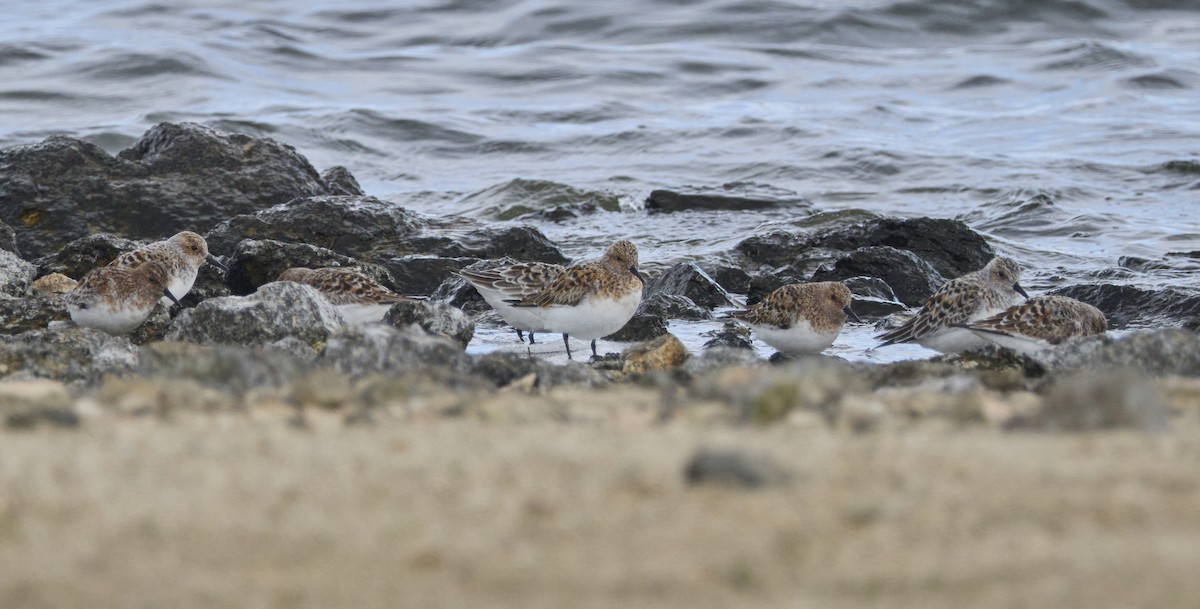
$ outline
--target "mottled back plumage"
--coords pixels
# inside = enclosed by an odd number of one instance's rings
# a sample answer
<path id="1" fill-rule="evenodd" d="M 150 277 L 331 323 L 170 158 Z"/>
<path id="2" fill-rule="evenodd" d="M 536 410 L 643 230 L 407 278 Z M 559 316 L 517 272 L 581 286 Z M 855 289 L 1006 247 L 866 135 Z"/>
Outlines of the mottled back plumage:
<path id="1" fill-rule="evenodd" d="M 520 263 L 498 268 L 479 270 L 462 270 L 455 273 L 475 287 L 492 290 L 500 293 L 508 300 L 521 300 L 534 295 L 544 289 L 560 275 L 565 267 L 555 264 L 535 262 L 531 263 Z"/>
<path id="2" fill-rule="evenodd" d="M 63 297 L 69 314 L 78 325 L 102 330 L 109 333 L 118 334 L 129 332 L 145 321 L 157 303 L 167 292 L 169 272 L 166 266 L 154 260 L 135 267 L 106 266 L 93 269 L 81 279 L 74 289 Z M 173 295 L 165 297 L 175 301 Z"/>
<path id="3" fill-rule="evenodd" d="M 518 307 L 533 307 L 572 306 L 579 305 L 586 297 L 609 298 L 618 298 L 635 289 L 640 291 L 643 283 L 638 270 L 638 252 L 633 243 L 627 240 L 619 240 L 608 247 L 602 257 L 576 264 L 562 270 L 554 280 L 537 292 L 518 299 L 513 299 L 511 304 Z"/>
<path id="4" fill-rule="evenodd" d="M 337 305 L 362 304 L 391 304 L 412 298 L 395 293 L 376 281 L 350 268 L 332 267 L 313 269 L 302 267 L 291 267 L 278 276 L 278 281 L 291 281 L 313 286 L 332 304 Z"/>
<path id="5" fill-rule="evenodd" d="M 991 333 L 1019 336 L 1035 339 L 1054 345 L 1073 338 L 1105 333 L 1108 329 L 1104 314 L 1096 307 L 1065 296 L 1049 295 L 1030 298 L 1025 302 L 1015 305 L 996 315 L 966 324 L 965 328 Z"/>
<path id="6" fill-rule="evenodd" d="M 809 322 L 815 332 L 837 332 L 844 324 L 847 318 L 846 308 L 851 304 L 852 294 L 846 286 L 838 282 L 816 282 L 803 284 L 791 284 L 780 287 L 749 308 L 732 313 L 731 317 L 752 325 L 768 325 L 781 329 L 789 329 L 802 317 Z"/>
<path id="7" fill-rule="evenodd" d="M 190 292 L 200 268 L 206 261 L 212 263 L 220 268 L 224 268 L 209 252 L 205 239 L 199 234 L 189 231 L 182 231 L 165 240 L 155 242 L 122 254 L 112 261 L 108 266 L 127 267 L 134 267 L 150 262 L 158 262 L 166 268 L 168 275 L 168 284 L 173 295 L 180 299 Z"/>

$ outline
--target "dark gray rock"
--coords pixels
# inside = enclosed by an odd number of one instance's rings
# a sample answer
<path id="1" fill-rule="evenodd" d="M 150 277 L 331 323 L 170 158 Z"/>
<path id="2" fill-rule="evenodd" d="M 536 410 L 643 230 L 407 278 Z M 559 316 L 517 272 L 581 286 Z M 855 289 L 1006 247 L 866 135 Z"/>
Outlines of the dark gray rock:
<path id="1" fill-rule="evenodd" d="M 55 253 L 41 258 L 36 261 L 39 276 L 54 273 L 60 273 L 77 280 L 94 268 L 107 265 L 118 257 L 122 253 L 136 249 L 148 242 L 129 239 L 110 233 L 96 233 L 72 241 Z"/>
<path id="2" fill-rule="evenodd" d="M 748 489 L 756 489 L 788 483 L 793 479 L 793 474 L 779 463 L 763 455 L 752 454 L 738 449 L 720 449 L 702 448 L 690 458 L 684 469 L 684 478 L 688 485 L 713 484 Z"/>
<path id="3" fill-rule="evenodd" d="M 659 317 L 665 319 L 692 320 L 691 321 L 712 319 L 712 315 L 708 310 L 693 303 L 689 297 L 662 293 L 657 293 L 642 300 L 637 311 L 638 314 L 645 314 Z"/>
<path id="4" fill-rule="evenodd" d="M 251 390 L 270 387 L 282 387 L 311 372 L 313 368 L 305 358 L 297 356 L 283 349 L 265 348 L 228 345 L 200 345 L 192 343 L 167 341 L 149 344 L 140 350 L 136 373 L 151 378 L 189 380 L 220 391 L 239 395 Z"/>
<path id="5" fill-rule="evenodd" d="M 900 301 L 909 306 L 919 306 L 947 280 L 935 268 L 912 252 L 887 246 L 871 246 L 857 249 L 838 259 L 832 267 L 819 269 L 812 277 L 812 281 L 838 281 L 860 276 L 868 276 L 880 278 L 889 286 Z"/>
<path id="6" fill-rule="evenodd" d="M 782 286 L 794 283 L 803 283 L 804 279 L 796 276 L 789 270 L 783 270 L 775 273 L 756 275 L 752 277 L 746 291 L 746 301 L 747 307 L 760 302 L 764 297 Z"/>
<path id="7" fill-rule="evenodd" d="M 228 296 L 232 294 L 231 290 L 226 284 L 227 277 L 226 272 L 222 271 L 211 265 L 201 265 L 191 290 L 180 301 L 182 308 L 190 308 L 207 299 Z"/>
<path id="8" fill-rule="evenodd" d="M 850 289 L 853 295 L 852 310 L 861 317 L 871 318 L 882 317 L 898 312 L 907 310 L 906 306 L 898 300 L 888 283 L 877 277 L 859 276 L 845 279 L 841 282 Z"/>
<path id="9" fill-rule="evenodd" d="M 727 321 L 720 329 L 707 332 L 702 335 L 711 337 L 704 345 L 705 349 L 710 349 L 719 347 L 744 349 L 753 350 L 750 328 L 733 321 Z"/>
<path id="10" fill-rule="evenodd" d="M 378 260 L 379 264 L 390 272 L 394 280 L 394 288 L 398 293 L 410 295 L 431 295 L 444 283 L 453 277 L 452 273 L 479 262 L 476 258 L 450 258 L 422 255 L 409 255 Z"/>
<path id="11" fill-rule="evenodd" d="M 751 280 L 751 276 L 745 271 L 736 267 L 725 265 L 713 265 L 704 268 L 708 275 L 714 279 L 718 285 L 728 292 L 744 294 L 748 291 Z"/>
<path id="12" fill-rule="evenodd" d="M 291 282 L 275 282 L 263 286 L 256 292 L 248 296 L 233 296 L 209 299 L 179 314 L 166 335 L 167 340 L 184 341 L 206 344 L 258 345 L 277 341 L 290 336 L 315 346 L 325 341 L 332 332 L 342 325 L 343 320 L 334 307 L 312 287 Z"/>
<path id="13" fill-rule="evenodd" d="M 17 297 L 0 296 L 0 334 L 8 335 L 19 334 L 27 331 L 47 328 L 51 321 L 69 321 L 69 316 L 61 298 Z"/>
<path id="14" fill-rule="evenodd" d="M 1071 297 L 1094 306 L 1101 310 L 1109 320 L 1110 328 L 1121 328 L 1130 323 L 1160 325 L 1170 323 L 1179 324 L 1200 315 L 1200 293 L 1173 287 L 1153 288 L 1143 288 L 1125 285 L 1103 284 L 1079 284 L 1056 289 L 1048 293 Z"/>
<path id="15" fill-rule="evenodd" d="M 647 282 L 644 291 L 645 297 L 663 294 L 687 297 L 698 306 L 709 308 L 732 305 L 732 301 L 726 291 L 694 262 L 682 262 L 675 265 Z"/>
<path id="16" fill-rule="evenodd" d="M 328 194 L 334 195 L 355 196 L 363 196 L 365 193 L 354 176 L 350 172 L 346 167 L 338 165 L 329 168 L 321 174 L 322 181 L 325 183 Z"/>
<path id="17" fill-rule="evenodd" d="M 340 254 L 328 249 L 307 244 L 264 239 L 245 239 L 238 243 L 228 264 L 229 271 L 225 279 L 231 293 L 242 295 L 252 293 L 261 286 L 276 280 L 282 271 L 292 267 L 318 268 L 336 266 L 357 268 L 365 275 L 389 288 L 395 287 L 392 277 L 382 266 L 361 262 L 354 258 Z"/>
<path id="18" fill-rule="evenodd" d="M 114 232 L 127 237 L 155 239 L 187 229 L 202 233 L 222 219 L 283 203 L 294 198 L 332 193 L 315 169 L 291 147 L 269 139 L 217 132 L 201 125 L 160 123 L 115 158 L 93 144 L 65 136 L 54 136 L 40 143 L 0 150 L 0 221 L 26 228 L 17 237 L 25 255 L 38 258 L 53 253 L 70 241 L 98 231 Z"/>
<path id="19" fill-rule="evenodd" d="M 0 378 L 17 373 L 67 382 L 80 381 L 92 382 L 107 374 L 117 374 L 127 372 L 136 365 L 138 348 L 125 336 L 112 336 L 102 332 L 84 328 L 72 327 L 60 330 L 38 329 L 11 336 L 0 336 Z"/>
<path id="20" fill-rule="evenodd" d="M 607 383 L 604 377 L 594 369 L 586 364 L 575 362 L 559 365 L 552 364 L 541 358 L 510 352 L 493 352 L 473 358 L 473 373 L 494 383 L 498 387 L 506 386 L 531 374 L 535 375 L 533 388 L 544 389 L 566 385 L 582 385 L 593 387 Z"/>
<path id="21" fill-rule="evenodd" d="M 16 235 L 14 230 L 4 222 L 0 221 L 0 250 L 6 250 L 20 256 L 19 246 L 16 239 Z"/>
<path id="22" fill-rule="evenodd" d="M 14 253 L 0 248 L 0 295 L 19 296 L 26 294 L 37 274 L 37 267 L 27 262 Z"/>
<path id="23" fill-rule="evenodd" d="M 393 305 L 383 317 L 383 322 L 394 327 L 401 328 L 411 325 L 416 325 L 425 331 L 451 340 L 465 349 L 474 335 L 474 322 L 460 310 L 443 303 L 423 301 L 402 301 Z"/>
<path id="24" fill-rule="evenodd" d="M 419 216 L 396 205 L 368 196 L 316 196 L 297 199 L 265 209 L 232 217 L 215 226 L 206 236 L 210 249 L 219 252 L 232 252 L 240 241 L 249 238 L 304 243 L 328 249 L 340 254 L 365 259 L 375 252 L 386 252 L 398 247 L 402 240 L 417 234 L 425 224 Z"/>
<path id="25" fill-rule="evenodd" d="M 664 335 L 668 332 L 668 325 L 666 320 L 659 315 L 651 313 L 636 313 L 622 328 L 604 339 L 619 342 L 638 342 Z"/>
<path id="26" fill-rule="evenodd" d="M 727 190 L 709 190 L 684 191 L 658 190 L 652 191 L 645 201 L 645 209 L 650 212 L 661 212 L 733 210 L 737 211 L 769 209 L 779 207 L 794 207 L 811 208 L 811 202 L 793 193 L 787 194 L 781 193 L 780 197 L 760 196 L 746 196 L 738 194 L 732 194 Z"/>
<path id="27" fill-rule="evenodd" d="M 409 327 L 401 330 L 382 324 L 366 324 L 343 327 L 329 337 L 321 362 L 339 371 L 357 377 L 373 373 L 382 373 L 395 376 L 410 374 L 419 375 L 454 387 L 473 383 L 471 358 L 465 354 L 459 345 L 443 337 L 435 336 L 418 329 Z"/>
<path id="28" fill-rule="evenodd" d="M 421 234 L 398 240 L 392 252 L 400 254 L 422 254 L 448 258 L 496 259 L 508 256 L 523 262 L 544 262 L 556 264 L 565 264 L 569 261 L 556 246 L 537 228 L 525 225 L 509 226 L 493 226 L 476 224 L 460 219 L 449 221 L 431 222 L 430 228 Z"/>

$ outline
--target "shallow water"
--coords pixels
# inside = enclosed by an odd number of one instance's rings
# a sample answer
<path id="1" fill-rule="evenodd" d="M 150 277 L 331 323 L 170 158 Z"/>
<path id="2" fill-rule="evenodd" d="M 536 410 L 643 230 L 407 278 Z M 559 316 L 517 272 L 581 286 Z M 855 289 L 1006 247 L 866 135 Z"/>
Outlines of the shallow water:
<path id="1" fill-rule="evenodd" d="M 817 210 L 855 209 L 875 213 L 961 218 L 1027 267 L 1026 287 L 1034 291 L 1097 278 L 1136 285 L 1199 288 L 1196 259 L 1168 254 L 1200 251 L 1200 218 L 1195 211 L 1200 185 L 1200 6 L 1186 0 L 865 0 L 825 3 L 678 0 L 578 3 L 561 0 L 374 2 L 178 2 L 52 0 L 8 6 L 0 34 L 0 147 L 35 142 L 57 132 L 83 137 L 115 153 L 158 121 L 189 121 L 275 138 L 294 146 L 317 166 L 346 165 L 370 193 L 429 214 L 457 213 L 491 219 L 500 205 L 544 199 L 562 185 L 614 196 L 621 208 L 560 222 L 534 221 L 571 256 L 589 256 L 618 236 L 635 240 L 651 272 L 683 258 L 717 258 L 764 225 L 791 223 Z M 758 192 L 793 193 L 813 204 L 756 212 L 645 214 L 641 203 L 653 188 L 718 187 L 731 182 Z M 867 354 L 869 331 L 844 335 L 830 353 L 860 357 L 905 357 Z M 1121 257 L 1149 258 L 1158 264 L 1119 266 Z"/>

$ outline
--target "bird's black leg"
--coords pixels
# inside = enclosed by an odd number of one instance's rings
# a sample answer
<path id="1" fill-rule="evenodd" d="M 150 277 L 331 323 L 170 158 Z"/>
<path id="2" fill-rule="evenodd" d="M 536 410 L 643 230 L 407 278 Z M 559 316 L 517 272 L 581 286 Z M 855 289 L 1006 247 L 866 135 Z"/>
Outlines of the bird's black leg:
<path id="1" fill-rule="evenodd" d="M 596 344 L 596 339 L 591 340 L 591 350 L 593 354 L 593 357 L 598 357 L 597 353 Z"/>
<path id="2" fill-rule="evenodd" d="M 570 360 L 572 359 L 571 352 L 569 344 L 569 339 L 567 334 L 563 333 L 562 335 L 564 343 L 566 347 L 568 358 Z"/>
<path id="3" fill-rule="evenodd" d="M 535 344 L 534 336 L 534 332 L 530 330 L 529 335 L 529 344 Z"/>
<path id="4" fill-rule="evenodd" d="M 517 334 L 520 341 L 524 343 L 524 338 L 522 329 L 516 328 L 515 329 Z"/>

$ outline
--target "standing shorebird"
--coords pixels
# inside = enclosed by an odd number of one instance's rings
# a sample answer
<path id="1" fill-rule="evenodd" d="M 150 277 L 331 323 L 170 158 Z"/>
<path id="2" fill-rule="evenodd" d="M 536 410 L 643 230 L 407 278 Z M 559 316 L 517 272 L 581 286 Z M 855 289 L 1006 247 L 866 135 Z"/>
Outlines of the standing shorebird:
<path id="1" fill-rule="evenodd" d="M 837 337 L 848 318 L 861 321 L 851 308 L 852 294 L 846 286 L 838 282 L 818 282 L 814 283 L 791 284 L 780 287 L 749 308 L 732 313 L 732 317 L 748 325 L 757 337 L 781 352 L 787 354 L 801 354 L 818 353 L 829 347 Z"/>
<path id="2" fill-rule="evenodd" d="M 152 261 L 135 267 L 104 266 L 94 269 L 84 276 L 72 291 L 65 295 L 64 299 L 69 315 L 77 325 L 116 335 L 129 333 L 145 321 L 161 298 L 179 303 L 168 287 L 169 270 L 160 262 Z"/>
<path id="3" fill-rule="evenodd" d="M 992 316 L 956 326 L 972 332 L 981 338 L 1024 354 L 1030 353 L 1073 338 L 1101 334 L 1107 332 L 1107 322 L 1103 312 L 1093 306 L 1065 296 L 1047 295 L 1034 297 Z"/>
<path id="4" fill-rule="evenodd" d="M 898 343 L 915 342 L 927 348 L 947 353 L 955 353 L 986 343 L 971 331 L 957 326 L 991 316 L 1018 302 L 1019 297 L 1029 297 L 1019 284 L 1020 267 L 1013 259 L 1005 257 L 996 257 L 983 268 L 949 281 L 929 297 L 917 315 L 899 327 L 876 336 L 883 341 L 877 348 Z"/>
<path id="5" fill-rule="evenodd" d="M 314 269 L 303 267 L 291 267 L 278 276 L 278 281 L 290 281 L 312 286 L 337 308 L 347 322 L 354 323 L 365 323 L 379 321 L 393 304 L 413 298 L 395 293 L 376 281 L 350 268 L 332 267 Z"/>
<path id="6" fill-rule="evenodd" d="M 117 257 L 109 266 L 124 267 L 135 267 L 151 261 L 160 262 L 168 271 L 168 289 L 177 299 L 181 299 L 189 293 L 197 277 L 200 266 L 207 262 L 223 271 L 229 270 L 216 257 L 210 254 L 205 239 L 199 234 L 189 231 L 184 231 L 176 234 L 168 239 L 151 243 Z"/>
<path id="7" fill-rule="evenodd" d="M 535 344 L 534 333 L 547 331 L 537 310 L 515 306 L 509 301 L 518 301 L 533 296 L 553 282 L 563 271 L 565 267 L 555 264 L 534 262 L 517 264 L 485 270 L 460 270 L 456 274 L 473 286 L 488 304 L 511 326 L 515 329 L 519 339 L 524 341 L 523 331 L 529 332 L 529 344 Z"/>

